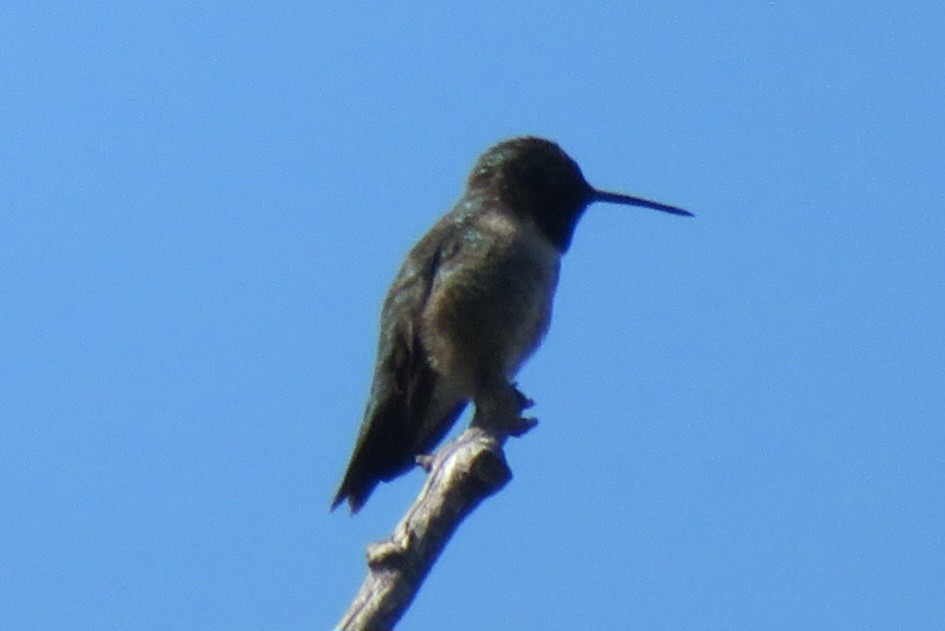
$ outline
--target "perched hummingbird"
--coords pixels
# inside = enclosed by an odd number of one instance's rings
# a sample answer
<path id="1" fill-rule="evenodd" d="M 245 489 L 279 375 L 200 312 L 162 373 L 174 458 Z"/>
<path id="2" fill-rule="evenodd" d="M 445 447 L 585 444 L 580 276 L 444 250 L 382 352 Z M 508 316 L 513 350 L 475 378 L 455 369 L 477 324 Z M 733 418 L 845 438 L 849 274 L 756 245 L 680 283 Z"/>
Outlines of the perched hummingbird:
<path id="1" fill-rule="evenodd" d="M 487 150 L 475 164 L 462 199 L 410 250 L 383 303 L 377 362 L 370 396 L 351 460 L 332 504 L 332 510 L 347 499 L 353 513 L 359 511 L 379 481 L 389 481 L 413 467 L 417 456 L 429 453 L 448 431 L 471 399 L 479 409 L 492 397 L 507 395 L 517 370 L 539 344 L 548 329 L 561 258 L 570 245 L 577 222 L 591 202 L 608 202 L 644 207 L 680 215 L 692 216 L 682 209 L 636 197 L 597 190 L 586 181 L 578 165 L 554 142 L 534 137 L 520 137 L 504 141 Z"/>

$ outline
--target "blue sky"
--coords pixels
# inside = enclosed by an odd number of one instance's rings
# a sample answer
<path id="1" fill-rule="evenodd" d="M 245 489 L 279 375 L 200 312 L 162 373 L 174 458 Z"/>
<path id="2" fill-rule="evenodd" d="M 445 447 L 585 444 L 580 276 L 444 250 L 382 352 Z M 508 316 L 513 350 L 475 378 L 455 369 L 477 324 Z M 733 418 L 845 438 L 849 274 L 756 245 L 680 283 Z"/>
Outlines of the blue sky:
<path id="1" fill-rule="evenodd" d="M 400 627 L 409 629 L 544 629 L 942 629 L 945 612 L 945 12 L 940 3 L 822 3 L 814 5 L 666 3 L 582 7 L 575 3 L 479 4 L 470 9 L 426 4 L 6 3 L 0 13 L 0 500 L 0 626 L 7 629 L 331 629 L 364 577 L 363 547 L 387 534 L 424 481 L 418 472 L 381 487 L 358 517 L 326 512 L 360 423 L 373 363 L 380 301 L 408 246 L 457 198 L 476 155 L 499 139 L 528 132 L 558 140 L 594 184 L 688 207 L 695 220 L 600 204 L 587 212 L 565 261 L 550 335 L 519 378 L 542 424 L 507 449 L 515 480 L 473 514 L 449 546 Z"/>

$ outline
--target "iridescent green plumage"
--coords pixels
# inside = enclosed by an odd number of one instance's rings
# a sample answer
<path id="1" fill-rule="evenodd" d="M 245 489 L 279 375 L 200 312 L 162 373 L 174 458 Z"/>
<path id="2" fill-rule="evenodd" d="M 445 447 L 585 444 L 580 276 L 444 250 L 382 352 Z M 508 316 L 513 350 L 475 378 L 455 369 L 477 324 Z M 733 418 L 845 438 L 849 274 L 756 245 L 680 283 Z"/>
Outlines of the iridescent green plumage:
<path id="1" fill-rule="evenodd" d="M 469 402 L 503 395 L 520 366 L 537 347 L 548 328 L 561 255 L 568 249 L 578 220 L 590 202 L 603 201 L 642 206 L 688 216 L 687 211 L 643 199 L 598 191 L 587 183 L 576 163 L 551 141 L 524 136 L 497 144 L 478 159 L 461 200 L 411 249 L 384 302 L 377 362 L 369 401 L 349 466 L 332 504 L 333 509 L 346 499 L 356 513 L 380 481 L 388 481 L 412 468 L 416 457 L 429 452 L 439 443 Z"/>

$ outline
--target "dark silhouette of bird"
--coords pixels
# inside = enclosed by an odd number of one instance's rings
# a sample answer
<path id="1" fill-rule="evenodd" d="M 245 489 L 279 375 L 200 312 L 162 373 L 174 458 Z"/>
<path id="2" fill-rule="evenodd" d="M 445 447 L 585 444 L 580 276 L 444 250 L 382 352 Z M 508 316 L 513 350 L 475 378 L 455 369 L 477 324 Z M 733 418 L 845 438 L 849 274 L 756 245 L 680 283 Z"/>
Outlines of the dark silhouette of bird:
<path id="1" fill-rule="evenodd" d="M 418 455 L 428 454 L 442 439 L 471 400 L 479 408 L 492 399 L 507 396 L 517 370 L 539 344 L 549 327 L 561 256 L 568 250 L 577 222 L 591 202 L 607 202 L 644 207 L 690 217 L 689 211 L 641 198 L 597 190 L 586 181 L 578 165 L 554 142 L 534 137 L 520 137 L 504 141 L 487 150 L 476 162 L 461 200 L 410 250 L 384 301 L 377 358 L 369 400 L 348 468 L 332 504 L 332 510 L 347 499 L 353 514 L 359 510 L 380 481 L 389 481 L 412 468 Z"/>

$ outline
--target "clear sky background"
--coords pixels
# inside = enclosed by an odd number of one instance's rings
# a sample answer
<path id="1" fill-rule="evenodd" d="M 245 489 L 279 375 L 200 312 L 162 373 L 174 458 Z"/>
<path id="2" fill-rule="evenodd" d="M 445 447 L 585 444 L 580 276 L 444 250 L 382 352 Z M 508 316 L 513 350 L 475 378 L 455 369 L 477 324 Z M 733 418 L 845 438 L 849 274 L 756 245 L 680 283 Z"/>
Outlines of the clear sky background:
<path id="1" fill-rule="evenodd" d="M 404 629 L 943 629 L 945 618 L 945 13 L 940 2 L 741 3 L 476 3 L 460 9 L 431 4 L 10 2 L 0 9 L 0 627 L 7 629 L 332 629 L 364 577 L 364 546 L 387 535 L 424 482 L 418 471 L 380 488 L 358 517 L 326 510 L 354 442 L 372 373 L 380 302 L 407 249 L 457 198 L 476 155 L 498 140 L 527 132 L 559 140 L 593 184 L 688 207 L 695 220 L 603 204 L 590 209 L 565 260 L 551 333 L 519 378 L 542 424 L 507 450 L 516 479 L 466 520 L 400 626 Z"/>

